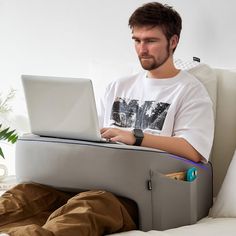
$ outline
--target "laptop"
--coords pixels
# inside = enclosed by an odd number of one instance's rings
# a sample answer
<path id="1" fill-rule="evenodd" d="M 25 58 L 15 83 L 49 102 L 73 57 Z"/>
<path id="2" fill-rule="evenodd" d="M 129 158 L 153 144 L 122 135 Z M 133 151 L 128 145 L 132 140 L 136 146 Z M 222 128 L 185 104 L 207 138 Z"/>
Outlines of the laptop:
<path id="1" fill-rule="evenodd" d="M 31 132 L 34 134 L 42 136 L 73 139 L 103 142 L 107 140 L 101 138 L 98 118 L 94 94 L 92 82 L 90 79 L 46 76 L 28 75 L 22 75 L 21 77 L 24 90 L 30 124 Z"/>

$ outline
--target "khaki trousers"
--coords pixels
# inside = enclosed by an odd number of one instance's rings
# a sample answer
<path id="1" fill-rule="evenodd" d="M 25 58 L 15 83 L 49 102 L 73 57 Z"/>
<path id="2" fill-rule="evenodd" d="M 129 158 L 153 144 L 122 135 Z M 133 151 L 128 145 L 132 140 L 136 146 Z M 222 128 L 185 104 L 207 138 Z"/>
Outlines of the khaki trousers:
<path id="1" fill-rule="evenodd" d="M 49 187 L 37 184 L 20 184 L 3 194 L 0 198 L 0 233 L 7 233 L 13 236 L 88 236 L 97 236 L 136 229 L 137 219 L 137 208 L 133 201 L 126 199 L 116 197 L 111 193 L 104 191 L 89 191 L 80 193 L 76 195 L 59 191 Z"/>

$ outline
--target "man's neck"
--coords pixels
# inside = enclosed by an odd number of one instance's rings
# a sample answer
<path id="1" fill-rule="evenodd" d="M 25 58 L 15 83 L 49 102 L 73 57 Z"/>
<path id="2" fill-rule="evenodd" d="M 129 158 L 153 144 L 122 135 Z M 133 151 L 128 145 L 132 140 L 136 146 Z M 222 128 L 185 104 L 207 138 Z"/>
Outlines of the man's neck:
<path id="1" fill-rule="evenodd" d="M 180 70 L 175 67 L 173 61 L 174 60 L 169 60 L 164 64 L 156 69 L 147 72 L 149 73 L 147 74 L 149 78 L 163 79 L 167 78 L 171 78 L 175 76 L 179 73 Z"/>

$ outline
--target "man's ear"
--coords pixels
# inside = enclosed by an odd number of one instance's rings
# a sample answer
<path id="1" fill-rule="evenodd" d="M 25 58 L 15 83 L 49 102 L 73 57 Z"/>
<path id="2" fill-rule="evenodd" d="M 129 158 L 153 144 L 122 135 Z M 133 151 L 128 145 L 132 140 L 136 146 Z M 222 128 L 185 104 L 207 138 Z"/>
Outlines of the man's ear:
<path id="1" fill-rule="evenodd" d="M 177 46 L 179 41 L 179 37 L 177 35 L 173 35 L 170 39 L 170 47 L 173 51 Z"/>

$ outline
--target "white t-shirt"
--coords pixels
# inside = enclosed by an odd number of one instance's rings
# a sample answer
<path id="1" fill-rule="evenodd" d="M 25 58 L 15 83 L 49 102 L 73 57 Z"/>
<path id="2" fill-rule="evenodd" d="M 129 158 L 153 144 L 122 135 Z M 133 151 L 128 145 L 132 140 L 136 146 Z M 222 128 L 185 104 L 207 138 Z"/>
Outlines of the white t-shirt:
<path id="1" fill-rule="evenodd" d="M 212 145 L 214 130 L 214 118 L 211 100 L 204 86 L 192 75 L 185 71 L 180 71 L 175 77 L 164 79 L 158 79 L 148 78 L 146 71 L 132 76 L 119 79 L 111 83 L 107 88 L 101 104 L 99 115 L 101 120 L 99 124 L 103 127 L 117 127 L 129 129 L 139 128 L 146 132 L 163 136 L 172 136 L 181 137 L 185 139 L 208 161 Z"/>

